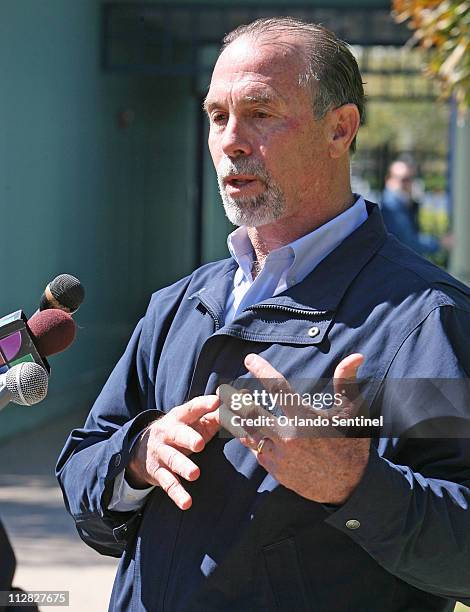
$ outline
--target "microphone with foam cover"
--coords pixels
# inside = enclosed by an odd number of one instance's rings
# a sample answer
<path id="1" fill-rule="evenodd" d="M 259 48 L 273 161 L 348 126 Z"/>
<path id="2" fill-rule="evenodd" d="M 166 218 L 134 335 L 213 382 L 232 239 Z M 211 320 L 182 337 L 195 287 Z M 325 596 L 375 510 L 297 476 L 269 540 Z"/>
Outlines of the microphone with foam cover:
<path id="1" fill-rule="evenodd" d="M 46 397 L 48 388 L 48 376 L 44 368 L 36 363 L 30 362 L 25 362 L 16 365 L 11 368 L 4 374 L 0 376 L 0 410 L 4 408 L 9 402 L 13 402 L 17 404 L 30 406 L 41 401 Z"/>
<path id="2" fill-rule="evenodd" d="M 69 274 L 61 274 L 52 280 L 46 287 L 40 301 L 39 311 L 43 311 L 49 309 L 58 309 L 71 314 L 77 311 L 84 299 L 85 295 L 84 289 L 80 281 L 75 277 Z"/>
<path id="3" fill-rule="evenodd" d="M 76 333 L 76 325 L 70 314 L 58 309 L 49 309 L 35 314 L 28 320 L 27 325 L 32 335 L 34 343 L 41 357 L 47 357 L 61 352 L 65 350 L 73 343 Z"/>

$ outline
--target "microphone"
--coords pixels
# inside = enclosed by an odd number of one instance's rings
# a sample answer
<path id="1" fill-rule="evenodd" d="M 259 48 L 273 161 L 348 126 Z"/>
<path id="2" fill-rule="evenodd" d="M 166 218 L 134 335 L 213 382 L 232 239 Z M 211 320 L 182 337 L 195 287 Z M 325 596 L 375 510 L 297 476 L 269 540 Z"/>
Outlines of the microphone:
<path id="1" fill-rule="evenodd" d="M 61 352 L 65 350 L 73 343 L 76 333 L 76 325 L 70 314 L 58 309 L 49 309 L 35 314 L 28 320 L 27 325 L 31 333 L 34 344 L 41 357 L 47 357 Z"/>
<path id="2" fill-rule="evenodd" d="M 61 274 L 49 283 L 40 301 L 40 309 L 28 320 L 21 309 L 0 318 L 0 375 L 19 363 L 26 362 L 34 362 L 45 368 L 49 374 L 50 369 L 46 356 L 55 354 L 64 350 L 72 343 L 75 337 L 76 327 L 70 313 L 75 312 L 82 303 L 85 293 L 83 287 L 78 279 L 68 274 Z"/>
<path id="3" fill-rule="evenodd" d="M 76 325 L 70 314 L 55 309 L 35 313 L 28 322 L 22 311 L 18 311 L 0 319 L 0 374 L 4 373 L 9 369 L 22 362 L 33 362 L 39 364 L 49 373 L 50 369 L 46 357 L 60 352 L 66 349 L 74 341 L 76 330 Z"/>
<path id="4" fill-rule="evenodd" d="M 11 368 L 4 374 L 0 375 L 0 410 L 4 408 L 9 402 L 13 402 L 17 404 L 30 406 L 41 401 L 46 397 L 48 388 L 48 376 L 44 368 L 36 363 L 29 362 L 25 362 L 16 365 Z"/>
<path id="5" fill-rule="evenodd" d="M 78 309 L 83 301 L 85 296 L 85 291 L 80 281 L 75 277 L 69 274 L 61 274 L 52 280 L 46 287 L 41 297 L 40 302 L 39 311 L 43 311 L 49 309 L 58 309 L 70 314 L 75 313 Z"/>

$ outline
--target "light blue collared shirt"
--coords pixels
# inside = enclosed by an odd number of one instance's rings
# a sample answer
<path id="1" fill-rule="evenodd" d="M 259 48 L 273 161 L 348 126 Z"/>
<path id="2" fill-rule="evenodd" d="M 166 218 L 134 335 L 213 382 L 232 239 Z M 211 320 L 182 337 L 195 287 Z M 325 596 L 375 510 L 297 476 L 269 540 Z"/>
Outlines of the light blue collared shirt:
<path id="1" fill-rule="evenodd" d="M 228 236 L 227 242 L 230 253 L 239 266 L 235 273 L 233 287 L 227 299 L 225 314 L 225 324 L 230 323 L 236 315 L 246 308 L 267 298 L 275 296 L 301 281 L 344 240 L 366 220 L 368 216 L 364 198 L 357 195 L 356 202 L 344 212 L 318 228 L 294 241 L 270 252 L 266 258 L 263 268 L 254 280 L 251 272 L 254 259 L 254 252 L 245 226 L 241 226 Z"/>

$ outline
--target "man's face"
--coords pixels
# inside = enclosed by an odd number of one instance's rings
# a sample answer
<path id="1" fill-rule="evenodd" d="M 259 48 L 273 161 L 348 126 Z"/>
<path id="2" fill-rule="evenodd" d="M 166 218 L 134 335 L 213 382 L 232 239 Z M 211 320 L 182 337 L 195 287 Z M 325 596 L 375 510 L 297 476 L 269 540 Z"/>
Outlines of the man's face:
<path id="1" fill-rule="evenodd" d="M 391 166 L 389 172 L 389 177 L 387 181 L 387 186 L 391 189 L 401 194 L 404 199 L 411 197 L 414 175 L 413 169 L 406 163 L 401 161 L 396 161 Z"/>
<path id="2" fill-rule="evenodd" d="M 227 216 L 235 225 L 260 226 L 293 215 L 302 214 L 302 207 L 312 196 L 324 162 L 328 155 L 322 121 L 314 121 L 311 96 L 308 89 L 298 86 L 299 75 L 304 68 L 303 61 L 292 43 L 286 40 L 274 43 L 256 42 L 249 37 L 242 36 L 231 44 L 220 56 L 215 67 L 205 105 L 210 121 L 209 146 L 218 177 L 220 191 Z"/>

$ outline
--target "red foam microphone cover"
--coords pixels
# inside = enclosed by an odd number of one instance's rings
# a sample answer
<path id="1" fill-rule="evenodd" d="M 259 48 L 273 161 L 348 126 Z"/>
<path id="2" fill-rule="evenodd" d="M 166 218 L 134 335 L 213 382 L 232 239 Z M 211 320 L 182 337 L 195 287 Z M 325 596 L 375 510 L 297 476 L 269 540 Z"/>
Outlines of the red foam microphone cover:
<path id="1" fill-rule="evenodd" d="M 31 317 L 28 322 L 28 326 L 33 336 L 36 347 L 41 356 L 47 357 L 63 351 L 69 347 L 74 341 L 76 333 L 76 325 L 70 314 L 58 309 L 49 309 L 38 312 Z"/>

